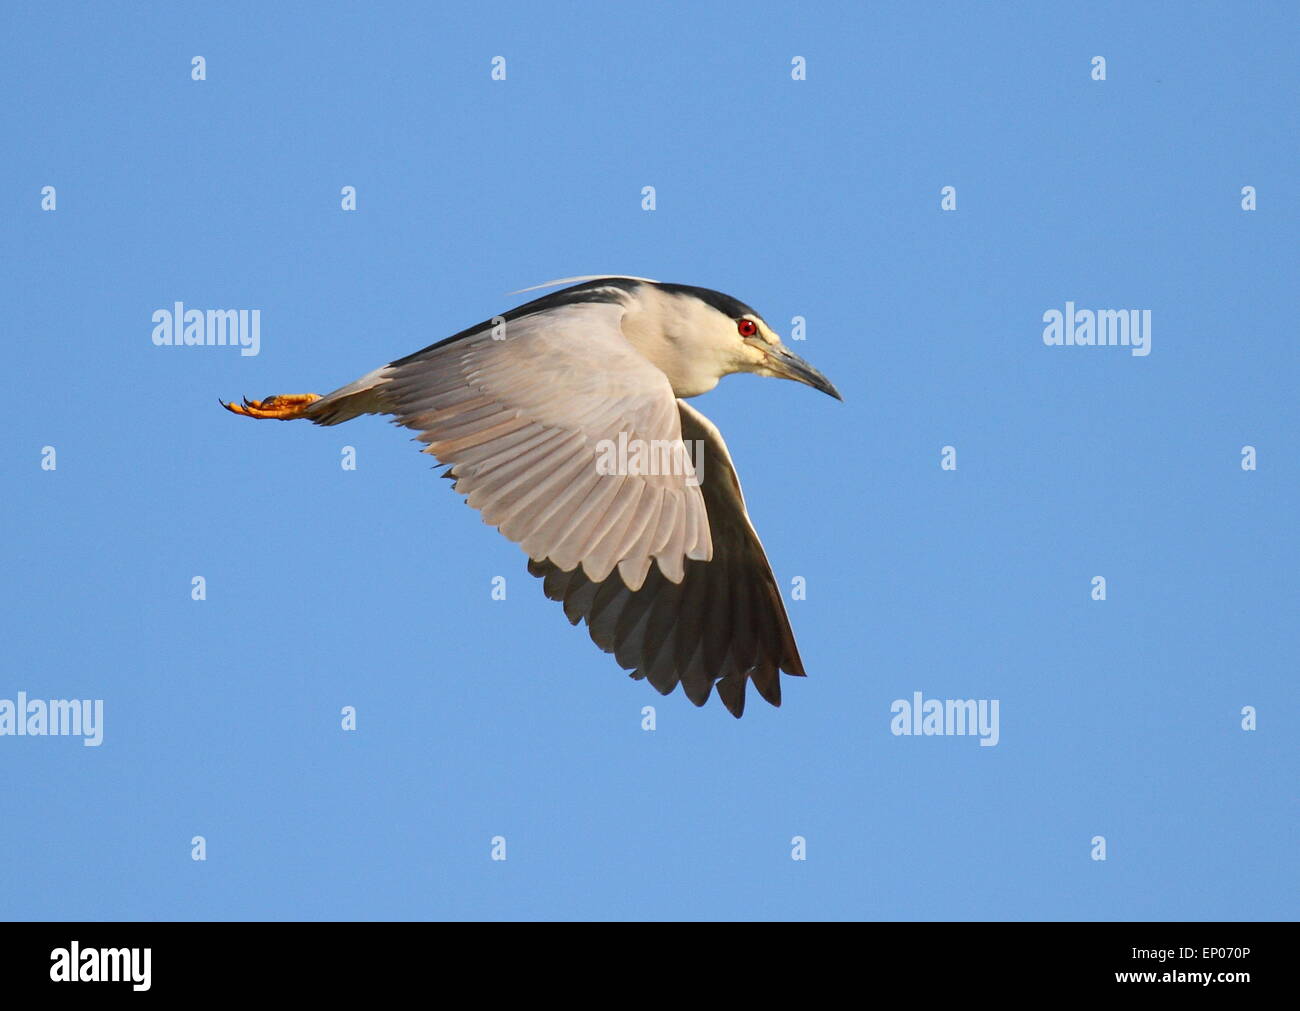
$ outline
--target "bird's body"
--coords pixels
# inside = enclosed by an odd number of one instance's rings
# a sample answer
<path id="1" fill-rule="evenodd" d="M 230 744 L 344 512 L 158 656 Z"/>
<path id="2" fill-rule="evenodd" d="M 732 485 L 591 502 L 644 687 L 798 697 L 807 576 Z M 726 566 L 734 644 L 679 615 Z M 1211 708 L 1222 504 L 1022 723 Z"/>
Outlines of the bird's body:
<path id="1" fill-rule="evenodd" d="M 731 713 L 741 716 L 748 679 L 773 706 L 780 703 L 779 671 L 802 677 L 804 672 L 777 586 L 747 513 L 729 454 L 717 428 L 683 400 L 714 388 L 721 376 L 738 370 L 797 379 L 838 397 L 828 380 L 788 350 L 752 308 L 712 290 L 624 277 L 597 277 L 549 294 L 380 368 L 323 397 L 307 394 L 225 405 L 243 416 L 337 424 L 364 414 L 386 414 L 415 431 L 484 519 L 523 547 L 548 596 L 562 602 L 570 622 L 586 621 L 594 642 L 665 695 L 679 683 L 694 704 L 703 705 L 715 684 Z M 609 466 L 611 445 L 649 447 L 633 465 Z M 693 459 L 686 446 L 703 447 L 703 460 Z"/>

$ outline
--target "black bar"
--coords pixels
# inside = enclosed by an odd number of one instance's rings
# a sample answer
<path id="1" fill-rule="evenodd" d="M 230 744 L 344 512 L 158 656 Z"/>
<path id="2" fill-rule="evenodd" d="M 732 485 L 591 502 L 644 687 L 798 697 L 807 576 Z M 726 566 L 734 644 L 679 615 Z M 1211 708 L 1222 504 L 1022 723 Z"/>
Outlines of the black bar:
<path id="1" fill-rule="evenodd" d="M 679 984 L 682 971 L 750 981 L 778 978 L 790 983 L 841 978 L 863 997 L 899 985 L 914 995 L 1066 994 L 1099 990 L 1166 990 L 1175 1000 L 1201 992 L 1227 997 L 1226 988 L 1284 987 L 1294 979 L 1292 925 L 1277 923 L 848 923 L 843 924 L 257 923 L 34 923 L 1 924 L 0 973 L 6 998 L 23 994 L 93 1000 L 112 992 L 135 999 L 233 996 L 382 996 L 432 986 L 431 995 L 454 983 L 476 986 L 481 1000 L 492 1000 L 510 985 L 536 986 L 539 993 L 588 988 L 611 973 L 636 990 Z M 116 982 L 51 978 L 71 974 L 127 977 Z"/>

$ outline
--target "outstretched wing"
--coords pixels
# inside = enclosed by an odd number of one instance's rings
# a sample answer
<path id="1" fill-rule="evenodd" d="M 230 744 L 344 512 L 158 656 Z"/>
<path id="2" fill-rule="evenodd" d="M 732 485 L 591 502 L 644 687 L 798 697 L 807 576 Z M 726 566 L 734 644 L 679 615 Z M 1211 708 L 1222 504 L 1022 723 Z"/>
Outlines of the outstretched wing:
<path id="1" fill-rule="evenodd" d="M 607 466 L 617 446 L 680 447 L 682 436 L 677 404 L 667 377 L 633 349 L 621 332 L 621 302 L 549 303 L 544 310 L 490 322 L 390 364 L 312 404 L 304 414 L 319 424 L 334 424 L 362 413 L 392 413 L 398 423 L 418 431 L 429 452 L 448 465 L 456 487 L 491 525 L 522 546 L 534 562 L 581 572 L 597 583 L 613 577 L 635 591 L 651 578 L 680 583 L 686 567 L 712 557 L 708 515 L 688 460 L 676 453 L 675 466 L 646 467 L 658 473 L 621 473 Z"/>
<path id="2" fill-rule="evenodd" d="M 546 596 L 561 602 L 572 625 L 585 620 L 593 641 L 635 677 L 647 679 L 662 695 L 670 694 L 679 682 L 694 705 L 703 706 L 715 682 L 723 702 L 736 718 L 743 714 L 747 680 L 752 680 L 761 696 L 775 707 L 781 704 L 779 670 L 798 677 L 805 674 L 779 590 L 761 544 L 747 514 L 738 478 L 720 432 L 705 416 L 678 399 L 682 438 L 703 443 L 702 489 L 712 536 L 713 556 L 709 561 L 687 560 L 683 580 L 672 583 L 656 571 L 638 588 L 630 588 L 614 575 L 600 581 L 578 567 L 567 570 L 551 561 L 530 561 L 529 572 L 542 578 Z"/>

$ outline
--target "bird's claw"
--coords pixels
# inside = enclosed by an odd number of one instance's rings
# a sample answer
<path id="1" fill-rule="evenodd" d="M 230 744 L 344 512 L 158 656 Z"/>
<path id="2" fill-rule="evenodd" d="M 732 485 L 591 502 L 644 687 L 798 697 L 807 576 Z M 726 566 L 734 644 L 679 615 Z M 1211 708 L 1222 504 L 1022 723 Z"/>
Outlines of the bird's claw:
<path id="1" fill-rule="evenodd" d="M 242 397 L 242 405 L 231 402 L 221 402 L 223 407 L 235 414 L 260 419 L 292 420 L 304 416 L 309 406 L 322 398 L 316 393 L 272 396 L 263 400 L 251 400 Z"/>

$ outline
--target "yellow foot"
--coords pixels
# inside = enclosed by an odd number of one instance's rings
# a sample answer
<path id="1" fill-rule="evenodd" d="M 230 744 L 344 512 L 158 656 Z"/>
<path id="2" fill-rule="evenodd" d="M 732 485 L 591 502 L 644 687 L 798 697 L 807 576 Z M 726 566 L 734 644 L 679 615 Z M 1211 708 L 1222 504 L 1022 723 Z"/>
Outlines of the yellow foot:
<path id="1" fill-rule="evenodd" d="M 308 407 L 322 397 L 311 392 L 310 394 L 283 395 L 273 396 L 261 401 L 244 398 L 242 405 L 229 402 L 220 402 L 227 410 L 240 415 L 260 419 L 292 420 L 304 416 Z"/>

